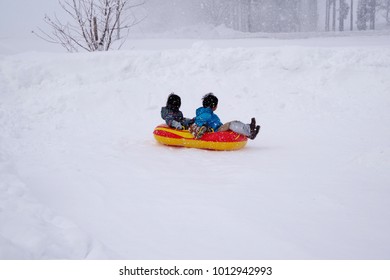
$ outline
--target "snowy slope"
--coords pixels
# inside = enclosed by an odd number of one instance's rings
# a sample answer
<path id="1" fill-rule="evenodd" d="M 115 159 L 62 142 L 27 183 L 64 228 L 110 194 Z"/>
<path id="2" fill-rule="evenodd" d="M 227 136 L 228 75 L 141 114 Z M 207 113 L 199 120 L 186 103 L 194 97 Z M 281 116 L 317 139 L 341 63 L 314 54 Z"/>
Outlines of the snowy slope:
<path id="1" fill-rule="evenodd" d="M 134 49 L 107 53 L 75 54 L 28 52 L 0 57 L 0 259 L 9 259 L 331 259 L 388 259 L 390 255 L 390 221 L 389 217 L 390 175 L 390 58 L 389 37 L 371 36 L 368 44 L 367 37 L 327 38 L 296 40 L 246 39 L 232 42 L 216 40 L 197 42 L 189 46 L 165 46 L 166 41 L 155 39 L 152 47 L 141 49 L 142 40 L 136 41 Z M 220 104 L 217 112 L 223 121 L 237 119 L 248 122 L 254 115 L 263 127 L 257 139 L 248 143 L 245 149 L 233 152 L 219 152 L 165 147 L 156 143 L 151 132 L 160 122 L 160 108 L 172 90 L 182 96 L 182 111 L 190 118 L 201 103 L 201 97 L 212 90 L 219 98 Z M 146 41 L 145 46 L 152 46 L 151 41 Z"/>

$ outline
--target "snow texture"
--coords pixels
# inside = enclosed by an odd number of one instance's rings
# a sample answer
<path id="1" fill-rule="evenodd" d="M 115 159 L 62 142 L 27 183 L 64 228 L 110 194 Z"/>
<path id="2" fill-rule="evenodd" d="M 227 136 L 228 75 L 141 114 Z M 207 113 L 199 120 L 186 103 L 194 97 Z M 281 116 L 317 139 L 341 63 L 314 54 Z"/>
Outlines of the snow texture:
<path id="1" fill-rule="evenodd" d="M 283 39 L 257 38 L 197 41 L 193 40 L 133 39 L 131 49 L 102 53 L 19 52 L 11 54 L 8 47 L 0 50 L 0 241 L 0 259 L 390 259 L 390 174 L 390 36 L 370 34 L 370 36 L 322 37 L 302 39 Z M 160 110 L 172 90 L 182 97 L 182 110 L 187 117 L 193 117 L 204 93 L 214 92 L 220 100 L 217 112 L 223 122 L 237 119 L 248 123 L 253 115 L 262 127 L 258 137 L 240 151 L 220 152 L 162 146 L 154 141 L 153 128 L 162 122 Z"/>

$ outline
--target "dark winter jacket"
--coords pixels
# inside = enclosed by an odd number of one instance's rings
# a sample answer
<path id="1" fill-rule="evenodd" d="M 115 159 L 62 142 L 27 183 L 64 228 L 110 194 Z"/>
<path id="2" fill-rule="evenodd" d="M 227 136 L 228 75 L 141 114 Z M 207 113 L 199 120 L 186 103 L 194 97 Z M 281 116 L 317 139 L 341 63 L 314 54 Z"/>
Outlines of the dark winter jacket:
<path id="1" fill-rule="evenodd" d="M 180 110 L 176 110 L 172 109 L 167 106 L 161 108 L 161 117 L 165 120 L 167 125 L 174 128 L 179 129 L 186 129 L 190 126 L 189 125 L 193 123 L 193 119 L 184 118 L 182 113 Z"/>
<path id="2" fill-rule="evenodd" d="M 195 124 L 199 127 L 203 126 L 204 125 L 208 127 L 208 128 L 212 128 L 215 131 L 219 130 L 218 129 L 222 124 L 218 116 L 214 113 L 212 109 L 208 107 L 208 108 L 201 107 L 196 110 Z"/>

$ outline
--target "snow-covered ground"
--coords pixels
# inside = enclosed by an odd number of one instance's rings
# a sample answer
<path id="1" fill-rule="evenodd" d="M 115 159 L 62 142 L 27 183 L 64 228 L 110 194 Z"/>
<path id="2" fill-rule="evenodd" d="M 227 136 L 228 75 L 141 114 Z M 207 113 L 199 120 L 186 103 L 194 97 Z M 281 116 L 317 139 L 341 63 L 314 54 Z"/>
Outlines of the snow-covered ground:
<path id="1" fill-rule="evenodd" d="M 372 34 L 365 36 L 294 38 L 255 38 L 220 40 L 132 39 L 125 50 L 102 53 L 77 53 L 18 51 L 3 42 L 0 59 L 0 259 L 390 259 L 390 253 L 390 47 L 390 35 Z M 155 126 L 161 123 L 160 110 L 172 90 L 182 97 L 182 112 L 191 118 L 205 93 L 214 92 L 220 100 L 217 112 L 223 121 L 238 119 L 247 122 L 254 116 L 262 127 L 258 138 L 239 151 L 222 152 L 166 147 L 156 143 L 152 133 Z"/>

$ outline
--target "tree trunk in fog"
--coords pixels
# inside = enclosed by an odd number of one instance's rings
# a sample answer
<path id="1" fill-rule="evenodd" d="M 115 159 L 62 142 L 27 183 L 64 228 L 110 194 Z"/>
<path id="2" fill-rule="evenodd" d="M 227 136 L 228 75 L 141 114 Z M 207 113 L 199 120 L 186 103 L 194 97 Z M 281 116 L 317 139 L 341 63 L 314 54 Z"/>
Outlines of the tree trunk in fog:
<path id="1" fill-rule="evenodd" d="M 353 31 L 353 6 L 354 8 L 353 4 L 354 4 L 353 0 L 351 0 L 350 5 L 350 30 Z"/>
<path id="2" fill-rule="evenodd" d="M 386 20 L 388 25 L 390 25 L 390 0 L 387 1 L 386 12 Z"/>
<path id="3" fill-rule="evenodd" d="M 357 26 L 358 30 L 366 30 L 367 28 L 367 0 L 360 0 L 358 1 L 357 12 Z"/>
<path id="4" fill-rule="evenodd" d="M 344 0 L 339 0 L 339 31 L 344 31 L 344 20 L 343 11 L 342 7 Z"/>
<path id="5" fill-rule="evenodd" d="M 359 30 L 366 30 L 367 28 L 367 24 L 369 21 L 369 28 L 373 30 L 375 29 L 376 15 L 377 1 L 375 0 L 359 0 L 358 4 L 357 17 L 357 25 Z"/>
<path id="6" fill-rule="evenodd" d="M 224 24 L 229 27 L 244 32 L 287 32 L 310 31 L 316 31 L 318 20 L 318 0 L 201 0 L 201 8 L 205 18 L 214 25 Z M 210 19 L 216 14 L 221 15 L 217 21 Z M 216 12 L 217 9 L 224 12 Z"/>
<path id="7" fill-rule="evenodd" d="M 389 26 L 390 24 L 390 0 L 387 0 L 386 11 L 386 21 Z"/>
<path id="8" fill-rule="evenodd" d="M 330 1 L 332 0 L 326 0 L 325 15 L 325 31 L 330 31 Z"/>
<path id="9" fill-rule="evenodd" d="M 335 31 L 336 27 L 336 0 L 326 0 L 326 4 L 325 11 L 326 15 L 325 16 L 325 29 L 326 31 L 330 31 L 331 30 L 330 28 L 331 20 L 332 22 L 332 30 Z"/>
<path id="10" fill-rule="evenodd" d="M 384 3 L 382 8 L 385 10 L 385 17 L 387 25 L 390 25 L 390 0 L 386 0 L 385 3 Z"/>
<path id="11" fill-rule="evenodd" d="M 370 25 L 370 29 L 373 30 L 375 29 L 375 25 L 376 11 L 376 0 L 371 0 L 369 3 L 369 13 Z"/>
<path id="12" fill-rule="evenodd" d="M 347 3 L 346 0 L 339 0 L 339 31 L 344 31 L 344 20 L 347 18 L 349 11 L 350 8 Z"/>
<path id="13" fill-rule="evenodd" d="M 117 0 L 116 16 L 117 18 L 117 32 L 116 39 L 119 40 L 120 40 L 120 8 L 121 0 Z"/>
<path id="14" fill-rule="evenodd" d="M 253 6 L 252 0 L 248 0 L 248 16 L 247 20 L 248 32 L 252 32 L 252 4 Z"/>
<path id="15" fill-rule="evenodd" d="M 332 15 L 333 13 L 332 26 L 332 30 L 335 31 L 336 29 L 336 0 L 332 0 L 333 7 L 333 11 Z"/>

